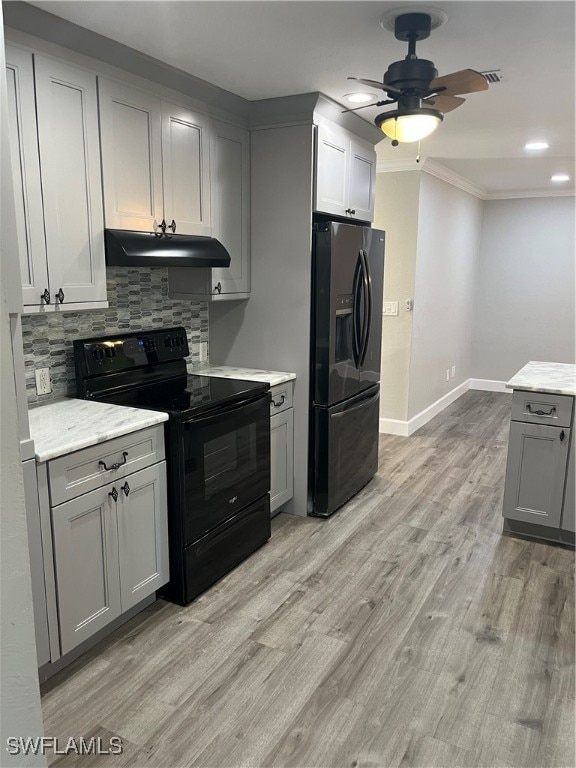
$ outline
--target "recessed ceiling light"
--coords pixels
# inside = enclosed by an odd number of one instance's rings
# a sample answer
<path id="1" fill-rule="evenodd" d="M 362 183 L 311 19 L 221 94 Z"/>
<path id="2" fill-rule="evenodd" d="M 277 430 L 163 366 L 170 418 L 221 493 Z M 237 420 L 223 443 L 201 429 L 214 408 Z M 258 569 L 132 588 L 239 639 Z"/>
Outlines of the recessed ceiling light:
<path id="1" fill-rule="evenodd" d="M 351 103 L 366 103 L 373 100 L 377 99 L 377 95 L 373 93 L 363 92 L 353 92 L 355 93 L 346 94 L 344 97 Z"/>
<path id="2" fill-rule="evenodd" d="M 535 141 L 533 142 L 529 142 L 525 144 L 525 150 L 543 150 L 549 148 L 549 143 L 544 141 Z"/>
<path id="3" fill-rule="evenodd" d="M 556 182 L 563 182 L 571 180 L 569 175 L 560 173 L 561 174 L 555 174 L 551 177 L 551 181 Z"/>

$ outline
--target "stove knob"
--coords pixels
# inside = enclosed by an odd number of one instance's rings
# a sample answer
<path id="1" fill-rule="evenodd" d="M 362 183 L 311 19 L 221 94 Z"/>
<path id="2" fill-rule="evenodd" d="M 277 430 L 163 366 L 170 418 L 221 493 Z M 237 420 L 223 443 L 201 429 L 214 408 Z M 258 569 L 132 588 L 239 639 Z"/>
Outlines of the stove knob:
<path id="1" fill-rule="evenodd" d="M 167 337 L 165 340 L 165 346 L 172 349 L 175 345 L 175 341 L 173 337 Z"/>
<path id="2" fill-rule="evenodd" d="M 105 354 L 108 358 L 112 358 L 115 357 L 116 353 L 115 347 L 110 347 L 110 346 L 105 348 Z"/>

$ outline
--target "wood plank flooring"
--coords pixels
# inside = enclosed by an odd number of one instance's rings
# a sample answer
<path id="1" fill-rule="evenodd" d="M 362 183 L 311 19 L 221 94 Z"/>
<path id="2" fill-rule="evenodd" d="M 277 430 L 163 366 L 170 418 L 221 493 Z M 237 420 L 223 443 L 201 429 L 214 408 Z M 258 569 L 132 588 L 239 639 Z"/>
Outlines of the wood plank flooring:
<path id="1" fill-rule="evenodd" d="M 408 768 L 574 766 L 574 553 L 564 548 L 502 536 L 501 508 L 511 396 L 470 391 L 410 438 L 381 436 L 379 474 L 347 507 L 328 520 L 279 516 L 273 522 L 273 538 L 266 546 L 186 609 L 159 601 L 42 687 L 46 734 L 62 738 L 119 735 L 124 741 L 124 753 L 118 756 L 52 757 L 52 765 L 235 768 Z"/>

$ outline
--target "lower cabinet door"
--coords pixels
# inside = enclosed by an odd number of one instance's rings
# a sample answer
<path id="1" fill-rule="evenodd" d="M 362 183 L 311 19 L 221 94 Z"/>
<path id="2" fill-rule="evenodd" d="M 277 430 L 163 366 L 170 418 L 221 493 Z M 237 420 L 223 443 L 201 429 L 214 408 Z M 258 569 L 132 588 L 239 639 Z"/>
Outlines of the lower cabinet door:
<path id="1" fill-rule="evenodd" d="M 116 516 L 116 503 L 112 497 L 113 486 L 109 485 L 57 506 L 52 509 L 53 537 L 61 647 L 63 655 L 104 627 L 121 613 Z"/>
<path id="2" fill-rule="evenodd" d="M 271 429 L 271 485 L 270 500 L 271 513 L 273 513 L 293 497 L 293 409 L 291 408 L 271 417 L 270 425 Z"/>
<path id="3" fill-rule="evenodd" d="M 560 527 L 570 436 L 570 429 L 511 421 L 506 478 L 503 506 L 503 517 L 515 520 L 555 528 Z"/>
<path id="4" fill-rule="evenodd" d="M 119 495 L 117 511 L 121 596 L 121 608 L 124 612 L 157 590 L 169 580 L 166 468 L 166 462 L 162 462 L 129 475 L 118 486 Z"/>
<path id="5" fill-rule="evenodd" d="M 575 435 L 572 435 L 567 470 L 566 488 L 565 492 L 561 528 L 568 531 L 576 532 L 576 497 L 575 490 L 576 464 Z"/>

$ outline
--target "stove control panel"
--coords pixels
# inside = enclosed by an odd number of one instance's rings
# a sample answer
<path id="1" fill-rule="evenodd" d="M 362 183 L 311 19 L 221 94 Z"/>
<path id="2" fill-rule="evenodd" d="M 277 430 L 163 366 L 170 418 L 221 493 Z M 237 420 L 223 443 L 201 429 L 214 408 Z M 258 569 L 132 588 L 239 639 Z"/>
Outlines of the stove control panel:
<path id="1" fill-rule="evenodd" d="M 189 355 L 189 348 L 185 329 L 181 327 L 167 329 L 144 331 L 139 333 L 119 335 L 94 339 L 85 339 L 74 342 L 74 351 L 77 369 L 82 376 L 116 372 L 184 358 Z"/>

